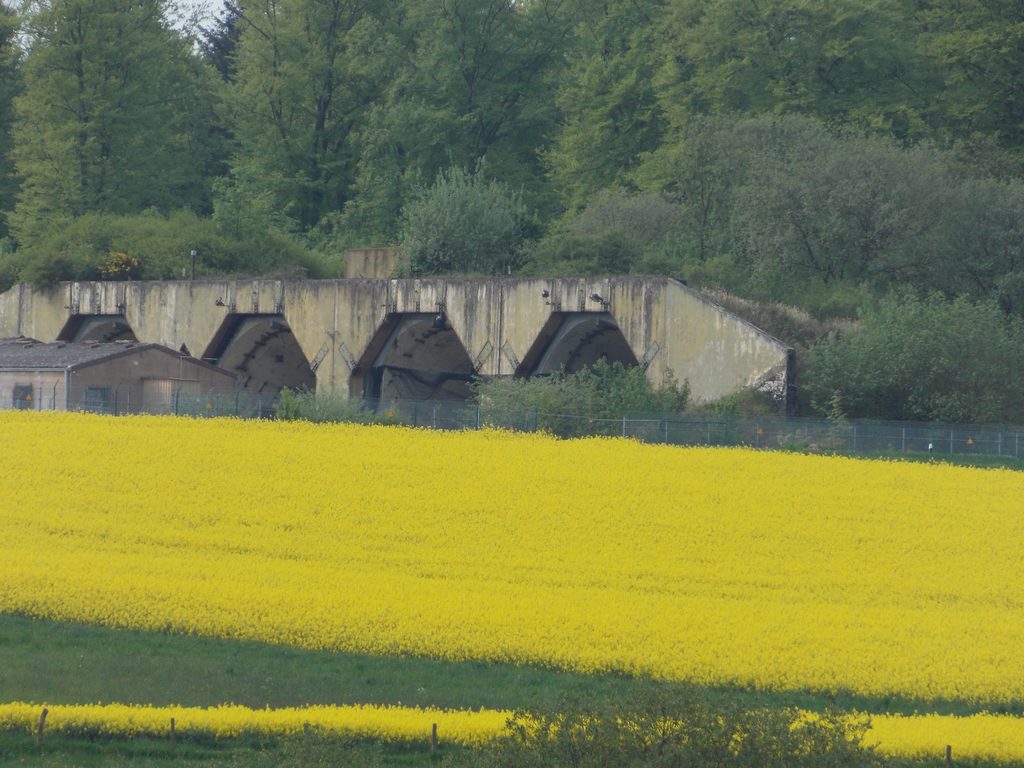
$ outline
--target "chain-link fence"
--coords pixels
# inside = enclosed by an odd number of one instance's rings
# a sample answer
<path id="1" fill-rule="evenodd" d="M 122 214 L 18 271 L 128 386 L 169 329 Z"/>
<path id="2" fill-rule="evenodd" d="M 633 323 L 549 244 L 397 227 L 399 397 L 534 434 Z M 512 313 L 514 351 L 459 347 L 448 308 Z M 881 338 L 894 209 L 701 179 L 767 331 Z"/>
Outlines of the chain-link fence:
<path id="1" fill-rule="evenodd" d="M 1024 426 L 868 421 L 834 421 L 821 419 L 770 417 L 757 418 L 686 415 L 630 414 L 597 417 L 578 413 L 553 413 L 532 409 L 495 409 L 470 401 L 391 400 L 386 402 L 364 401 L 348 411 L 360 414 L 360 420 L 446 430 L 461 430 L 494 427 L 526 432 L 543 431 L 560 437 L 621 436 L 652 443 L 692 446 L 741 446 L 825 452 L 887 454 L 979 455 L 1024 458 Z M 160 413 L 201 417 L 276 418 L 277 396 L 259 395 L 241 391 L 232 394 L 178 395 L 155 410 Z M 71 410 L 120 415 L 139 412 L 143 405 L 117 393 L 108 399 L 86 398 L 71 405 Z M 31 400 L 1 402 L 0 408 L 28 408 L 34 410 L 52 410 L 55 406 L 54 397 L 37 397 Z"/>
<path id="2" fill-rule="evenodd" d="M 168 400 L 156 403 L 133 400 L 129 393 L 117 393 L 101 397 L 87 395 L 69 405 L 69 410 L 114 415 L 126 415 L 144 413 L 160 415 L 178 415 L 196 417 L 219 417 L 228 416 L 244 418 L 274 418 L 278 397 L 274 395 L 257 395 L 240 391 L 228 394 L 191 394 L 175 393 Z M 53 406 L 44 404 L 39 410 L 50 410 Z"/>
<path id="3" fill-rule="evenodd" d="M 974 454 L 1021 458 L 1024 451 L 1024 427 L 1014 426 L 868 421 L 833 421 L 824 419 L 769 417 L 764 418 L 642 414 L 603 417 L 566 413 L 549 413 L 529 409 L 497 412 L 473 402 L 425 401 L 392 401 L 365 404 L 382 421 L 439 429 L 474 429 L 496 427 L 521 431 L 544 431 L 563 437 L 596 436 L 622 436 L 652 443 L 694 446 L 741 446 L 846 453 L 930 453 L 934 455 L 965 455 Z"/>

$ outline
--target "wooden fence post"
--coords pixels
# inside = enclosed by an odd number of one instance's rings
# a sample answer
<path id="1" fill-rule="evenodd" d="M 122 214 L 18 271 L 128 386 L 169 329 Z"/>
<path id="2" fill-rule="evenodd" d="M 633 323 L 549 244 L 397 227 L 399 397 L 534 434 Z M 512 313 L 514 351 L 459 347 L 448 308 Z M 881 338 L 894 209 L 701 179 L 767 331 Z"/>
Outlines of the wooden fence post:
<path id="1" fill-rule="evenodd" d="M 945 761 L 947 765 L 952 765 L 952 750 L 951 745 L 946 745 Z"/>
<path id="2" fill-rule="evenodd" d="M 436 723 L 432 723 L 431 740 L 431 752 L 435 752 L 437 750 L 438 742 L 438 728 Z"/>
<path id="3" fill-rule="evenodd" d="M 173 747 L 176 741 L 175 718 L 171 717 L 170 720 L 170 743 Z"/>
<path id="4" fill-rule="evenodd" d="M 42 711 L 37 730 L 36 739 L 38 744 L 42 744 L 46 719 L 48 714 L 48 709 L 44 708 Z"/>

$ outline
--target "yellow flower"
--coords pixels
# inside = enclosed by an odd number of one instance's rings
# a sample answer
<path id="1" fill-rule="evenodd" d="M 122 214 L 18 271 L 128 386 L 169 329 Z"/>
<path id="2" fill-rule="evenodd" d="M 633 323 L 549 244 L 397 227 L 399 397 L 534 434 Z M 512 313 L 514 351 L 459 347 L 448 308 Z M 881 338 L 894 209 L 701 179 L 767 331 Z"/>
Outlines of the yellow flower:
<path id="1" fill-rule="evenodd" d="M 1024 473 L 727 449 L 684 449 L 613 439 L 566 441 L 497 432 L 431 432 L 392 427 L 10 412 L 0 414 L 5 459 L 0 464 L 0 609 L 36 616 L 356 652 L 537 663 L 588 672 L 612 670 L 704 684 L 999 702 L 1024 701 L 1024 677 L 1006 671 L 1024 669 L 1024 557 Z"/>

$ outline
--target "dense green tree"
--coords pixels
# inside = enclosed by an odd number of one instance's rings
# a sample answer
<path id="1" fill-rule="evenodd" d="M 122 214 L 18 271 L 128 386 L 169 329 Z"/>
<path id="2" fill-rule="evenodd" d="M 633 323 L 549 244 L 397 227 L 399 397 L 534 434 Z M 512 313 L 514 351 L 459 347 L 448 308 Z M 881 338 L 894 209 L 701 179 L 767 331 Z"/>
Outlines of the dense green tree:
<path id="1" fill-rule="evenodd" d="M 942 78 L 942 87 L 934 90 L 935 109 L 931 118 L 936 127 L 953 136 L 968 137 L 980 135 L 996 137 L 1004 146 L 1024 152 L 1024 55 L 1024 6 L 1015 0 L 922 0 L 918 14 L 921 26 L 920 47 L 934 63 Z"/>
<path id="2" fill-rule="evenodd" d="M 39 0 L 30 6 L 24 29 L 29 48 L 24 65 L 24 91 L 17 100 L 14 155 L 22 183 L 16 218 L 20 240 L 28 240 L 41 228 L 53 226 L 54 217 L 78 216 L 91 211 L 126 213 L 154 207 L 166 210 L 186 206 L 202 211 L 209 206 L 209 174 L 216 169 L 209 135 L 213 116 L 209 73 L 192 53 L 192 44 L 168 25 L 163 0 Z"/>
<path id="3" fill-rule="evenodd" d="M 848 417 L 968 422 L 1019 421 L 1024 411 L 1024 323 L 1018 318 L 1008 318 L 993 301 L 973 302 L 964 297 L 950 301 L 936 294 L 924 299 L 907 294 L 892 296 L 862 313 L 858 329 L 842 336 L 832 335 L 828 340 L 812 347 L 802 368 L 801 392 L 806 404 L 820 413 L 841 413 Z"/>
<path id="4" fill-rule="evenodd" d="M 957 187 L 956 204 L 949 209 L 944 228 L 946 249 L 959 258 L 948 258 L 942 268 L 936 270 L 929 281 L 934 287 L 949 293 L 963 292 L 997 300 L 1006 312 L 1024 316 L 1024 179 L 971 178 L 963 181 Z"/>
<path id="5" fill-rule="evenodd" d="M 665 64 L 658 76 L 658 90 L 667 114 L 676 125 L 684 125 L 697 114 L 807 114 L 831 123 L 860 125 L 908 139 L 921 136 L 925 128 L 920 114 L 925 106 L 923 88 L 931 71 L 916 50 L 911 6 L 903 0 L 841 0 L 825 3 L 809 0 L 673 0 L 671 11 L 666 17 L 663 51 Z"/>
<path id="6" fill-rule="evenodd" d="M 401 218 L 401 241 L 409 269 L 414 275 L 451 273 L 472 274 L 508 274 L 519 265 L 521 245 L 531 225 L 530 216 L 519 195 L 500 182 L 485 179 L 457 168 L 451 168 L 442 173 L 432 186 L 421 188 L 416 196 L 403 207 Z"/>
<path id="7" fill-rule="evenodd" d="M 946 254 L 941 217 L 948 208 L 953 185 L 932 150 L 904 150 L 888 139 L 833 136 L 815 122 L 793 118 L 776 122 L 760 121 L 747 126 L 760 134 L 749 159 L 750 169 L 736 198 L 732 220 L 737 251 L 751 269 L 751 286 L 762 296 L 793 297 L 807 280 L 836 281 L 878 281 L 883 284 L 926 281 L 935 271 L 934 260 Z"/>
<path id="8" fill-rule="evenodd" d="M 675 130 L 675 139 L 664 143 L 655 151 L 646 156 L 634 175 L 640 188 L 658 193 L 679 206 L 677 237 L 675 245 L 676 256 L 686 261 L 703 263 L 713 256 L 729 252 L 733 245 L 728 219 L 733 209 L 735 192 L 751 165 L 751 153 L 741 134 L 736 131 L 736 122 L 728 118 L 698 116 Z"/>
<path id="9" fill-rule="evenodd" d="M 231 94 L 231 125 L 238 147 L 232 170 L 232 199 L 243 200 L 263 211 L 281 213 L 297 231 L 306 231 L 317 225 L 326 213 L 340 210 L 350 198 L 356 158 L 354 138 L 382 86 L 376 67 L 384 54 L 379 43 L 384 36 L 380 15 L 387 7 L 364 0 L 256 0 L 244 6 L 239 22 L 242 30 L 236 53 L 237 72 Z"/>
<path id="10" fill-rule="evenodd" d="M 562 114 L 562 121 L 552 148 L 545 154 L 554 184 L 563 195 L 570 210 L 580 209 L 593 194 L 603 189 L 631 185 L 630 173 L 642 155 L 658 147 L 667 124 L 654 87 L 654 76 L 662 62 L 657 42 L 660 18 L 666 5 L 665 0 L 605 0 L 605 2 L 584 4 L 573 38 L 573 64 L 559 89 L 557 102 Z"/>
<path id="11" fill-rule="evenodd" d="M 20 90 L 19 51 L 16 39 L 17 20 L 13 12 L 0 2 L 0 241 L 8 236 L 7 216 L 13 210 L 18 186 L 11 155 L 12 145 L 12 121 L 14 100 Z"/>
<path id="12" fill-rule="evenodd" d="M 587 206 L 549 231 L 547 237 L 533 248 L 529 272 L 549 274 L 618 274 L 632 272 L 672 272 L 672 265 L 665 265 L 660 258 L 664 249 L 675 249 L 674 242 L 680 237 L 681 209 L 657 194 L 629 193 L 622 190 L 606 190 L 593 196 Z"/>
<path id="13" fill-rule="evenodd" d="M 750 118 L 733 122 L 723 118 L 697 118 L 682 130 L 683 143 L 655 151 L 636 175 L 640 185 L 679 205 L 680 228 L 667 254 L 668 270 L 763 300 L 793 302 L 816 311 L 850 310 L 863 296 L 907 285 L 952 296 L 961 294 L 998 299 L 1009 312 L 1024 309 L 1024 275 L 1021 246 L 1024 221 L 1024 181 L 1009 176 L 999 179 L 980 167 L 967 172 L 957 155 L 925 143 L 908 148 L 892 138 L 829 130 L 820 121 L 793 115 L 780 118 Z"/>
<path id="14" fill-rule="evenodd" d="M 521 191 L 532 207 L 547 209 L 546 182 L 539 152 L 554 129 L 558 114 L 553 98 L 558 75 L 563 69 L 575 16 L 571 0 L 538 0 L 529 4 L 505 0 L 445 0 L 441 2 L 405 1 L 395 35 L 397 66 L 379 108 L 372 113 L 360 157 L 359 197 L 347 212 L 346 223 L 368 234 L 394 235 L 399 207 L 419 185 L 428 184 L 447 166 L 476 169 Z"/>
<path id="15" fill-rule="evenodd" d="M 242 7 L 235 3 L 226 1 L 220 13 L 209 28 L 203 28 L 200 46 L 206 59 L 217 71 L 225 81 L 233 81 L 236 73 L 236 50 L 241 33 L 242 21 Z"/>

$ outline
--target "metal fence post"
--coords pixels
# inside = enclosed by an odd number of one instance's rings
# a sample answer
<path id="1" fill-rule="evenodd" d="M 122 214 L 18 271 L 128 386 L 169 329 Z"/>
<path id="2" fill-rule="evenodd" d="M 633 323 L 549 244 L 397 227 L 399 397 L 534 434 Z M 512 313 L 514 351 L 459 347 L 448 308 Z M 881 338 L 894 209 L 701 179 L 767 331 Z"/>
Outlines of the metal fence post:
<path id="1" fill-rule="evenodd" d="M 949 452 L 952 456 L 954 452 L 954 430 L 950 428 L 950 450 Z"/>
<path id="2" fill-rule="evenodd" d="M 906 453 L 906 429 L 905 425 L 902 429 L 901 446 L 901 452 Z"/>
<path id="3" fill-rule="evenodd" d="M 621 436 L 625 437 L 626 436 L 627 426 L 627 418 L 624 414 L 622 421 L 622 429 Z"/>

